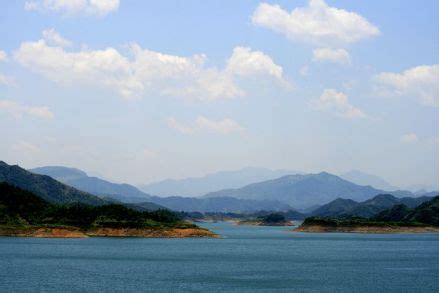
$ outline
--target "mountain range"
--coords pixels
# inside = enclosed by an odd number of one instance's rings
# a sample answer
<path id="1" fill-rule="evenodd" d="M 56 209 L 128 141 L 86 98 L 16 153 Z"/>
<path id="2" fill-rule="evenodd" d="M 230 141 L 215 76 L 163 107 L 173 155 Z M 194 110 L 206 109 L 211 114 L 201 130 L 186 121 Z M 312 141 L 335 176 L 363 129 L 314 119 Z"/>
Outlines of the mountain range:
<path id="1" fill-rule="evenodd" d="M 224 189 L 239 188 L 249 184 L 268 180 L 280 177 L 285 175 L 298 173 L 294 171 L 282 170 L 273 170 L 265 168 L 247 167 L 242 169 L 234 171 L 224 171 L 208 174 L 204 176 L 175 180 L 177 179 L 168 179 L 158 182 L 140 186 L 140 189 L 145 192 L 159 196 L 173 196 L 196 197 L 212 192 Z"/>
<path id="2" fill-rule="evenodd" d="M 9 184 L 20 188 L 27 191 L 31 192 L 49 202 L 60 204 L 65 204 L 79 202 L 95 206 L 105 204 L 105 200 L 89 193 L 77 189 L 59 182 L 51 177 L 50 176 L 35 174 L 24 169 L 16 165 L 9 165 L 2 161 L 0 161 L 0 182 L 5 182 Z"/>
<path id="3" fill-rule="evenodd" d="M 376 215 L 382 211 L 393 207 L 394 206 L 402 204 L 410 208 L 414 208 L 427 201 L 432 199 L 432 197 L 424 196 L 415 198 L 411 197 L 398 198 L 389 194 L 381 194 L 362 202 L 358 202 L 348 199 L 338 198 L 322 206 L 310 213 L 310 216 L 327 217 L 352 216 L 365 217 L 371 217 Z"/>
<path id="4" fill-rule="evenodd" d="M 295 175 L 288 175 L 275 179 L 248 185 L 244 187 L 236 189 L 228 189 L 210 193 L 204 197 L 221 197 L 228 196 L 243 199 L 264 200 L 269 199 L 284 202 L 297 209 L 304 209 L 313 205 L 318 205 L 329 202 L 339 197 L 349 198 L 353 200 L 360 201 L 368 199 L 378 194 L 387 192 L 368 186 L 364 186 L 358 185 L 326 172 L 322 172 L 317 174 Z M 411 192 L 401 191 L 391 192 L 397 196 L 411 196 Z"/>
<path id="5" fill-rule="evenodd" d="M 127 184 L 120 184 L 114 183 L 95 177 L 88 176 L 86 172 L 75 168 L 71 168 L 60 166 L 46 166 L 28 170 L 34 173 L 49 176 L 63 183 L 89 193 L 100 196 L 110 197 L 125 203 L 136 203 L 148 201 L 151 197 L 150 195 L 143 192 L 131 185 Z"/>
<path id="6" fill-rule="evenodd" d="M 152 197 L 150 201 L 176 211 L 195 212 L 212 212 L 235 213 L 247 213 L 259 211 L 281 211 L 294 210 L 291 206 L 282 202 L 274 200 L 262 200 L 240 199 L 232 197 L 219 197 L 205 198 L 183 197 Z M 136 204 L 141 206 L 144 204 Z"/>
<path id="7" fill-rule="evenodd" d="M 295 175 L 288 175 L 273 179 L 246 185 L 240 188 L 228 189 L 212 192 L 200 197 L 184 197 L 180 196 L 162 197 L 154 196 L 141 191 L 132 185 L 114 183 L 95 177 L 88 176 L 86 172 L 73 168 L 55 166 L 35 168 L 27 171 L 17 166 L 10 166 L 3 162 L 0 165 L 0 180 L 33 192 L 47 200 L 58 203 L 81 202 L 97 205 L 117 201 L 122 202 L 141 209 L 156 209 L 162 207 L 178 211 L 219 212 L 245 213 L 260 211 L 276 211 L 299 210 L 303 212 L 307 209 L 317 215 L 336 215 L 350 213 L 363 216 L 377 213 L 384 207 L 390 207 L 396 204 L 403 203 L 411 207 L 422 202 L 423 198 L 413 199 L 398 199 L 402 197 L 413 196 L 409 191 L 393 191 L 390 195 L 375 197 L 376 195 L 390 193 L 385 191 L 368 186 L 358 185 L 331 174 L 323 172 L 317 174 Z"/>
<path id="8" fill-rule="evenodd" d="M 186 211 L 190 212 L 194 211 L 205 212 L 252 212 L 262 210 L 271 210 L 275 211 L 292 209 L 289 205 L 273 200 L 245 200 L 228 197 L 206 198 L 196 198 L 176 196 L 168 197 L 164 197 L 152 196 L 141 191 L 132 185 L 126 184 L 117 184 L 95 177 L 88 176 L 86 172 L 75 168 L 71 168 L 60 166 L 47 166 L 30 169 L 29 171 L 39 174 L 50 176 L 59 181 L 83 191 L 105 198 L 115 199 L 122 202 L 132 204 L 131 207 L 137 206 L 142 208 L 149 209 L 157 208 L 155 206 L 151 207 L 152 204 L 178 211 Z"/>

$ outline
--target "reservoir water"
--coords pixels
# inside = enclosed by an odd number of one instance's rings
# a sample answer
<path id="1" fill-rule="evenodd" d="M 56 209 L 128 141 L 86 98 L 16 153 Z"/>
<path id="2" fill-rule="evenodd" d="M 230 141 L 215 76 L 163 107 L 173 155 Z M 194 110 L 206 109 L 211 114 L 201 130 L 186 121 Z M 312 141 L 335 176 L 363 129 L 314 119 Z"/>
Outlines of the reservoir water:
<path id="1" fill-rule="evenodd" d="M 0 292 L 178 292 L 182 291 L 209 292 L 227 291 L 232 292 L 334 292 L 439 292 L 439 234 L 343 234 L 333 233 L 311 234 L 290 232 L 290 227 L 235 226 L 229 223 L 211 223 L 204 226 L 222 235 L 222 239 L 165 239 L 119 238 L 51 239 L 0 237 Z"/>

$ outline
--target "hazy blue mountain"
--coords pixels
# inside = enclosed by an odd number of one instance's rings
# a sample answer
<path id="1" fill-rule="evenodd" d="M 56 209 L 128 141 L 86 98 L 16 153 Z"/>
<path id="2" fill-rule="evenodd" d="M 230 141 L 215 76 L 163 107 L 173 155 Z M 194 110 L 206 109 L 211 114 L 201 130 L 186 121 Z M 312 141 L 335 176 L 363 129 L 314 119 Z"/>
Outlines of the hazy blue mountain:
<path id="1" fill-rule="evenodd" d="M 329 203 L 310 213 L 311 216 L 330 217 L 344 216 L 349 215 L 349 216 L 370 217 L 377 215 L 380 212 L 398 205 L 402 204 L 410 208 L 414 208 L 427 201 L 431 200 L 431 197 L 421 197 L 413 198 L 415 197 L 398 198 L 389 194 L 381 194 L 362 202 L 356 202 L 349 199 L 337 199 Z"/>
<path id="2" fill-rule="evenodd" d="M 48 166 L 44 167 L 39 167 L 27 170 L 33 173 L 34 173 L 42 175 L 46 175 L 51 177 L 59 181 L 64 183 L 69 181 L 85 177 L 87 177 L 87 174 L 85 172 L 75 168 L 72 168 L 60 166 Z"/>
<path id="3" fill-rule="evenodd" d="M 292 210 L 291 206 L 274 200 L 248 200 L 238 199 L 231 197 L 198 198 L 180 197 L 151 197 L 150 201 L 176 211 L 195 212 L 231 212 L 235 213 L 263 211 L 285 211 Z M 141 206 L 143 204 L 136 204 Z"/>
<path id="4" fill-rule="evenodd" d="M 81 191 L 57 181 L 51 177 L 45 175 L 41 175 L 30 172 L 16 165 L 9 165 L 4 162 L 0 161 L 0 182 L 5 182 L 9 184 L 20 188 L 27 191 L 31 192 L 49 202 L 65 204 L 70 203 L 79 202 L 92 205 L 99 205 L 107 203 L 104 200 L 94 195 Z"/>
<path id="5" fill-rule="evenodd" d="M 298 172 L 283 170 L 273 170 L 262 168 L 247 167 L 243 169 L 235 171 L 225 171 L 214 173 L 201 177 L 182 179 L 179 180 L 169 179 L 141 186 L 140 188 L 144 191 L 151 194 L 161 196 L 180 196 L 195 197 L 203 195 L 207 193 L 224 189 L 235 188 L 239 188 L 252 183 L 273 179 L 289 174 L 294 174 Z"/>
<path id="6" fill-rule="evenodd" d="M 399 188 L 395 186 L 393 186 L 383 179 L 377 176 L 365 173 L 361 171 L 355 170 L 353 170 L 348 172 L 341 175 L 339 176 L 342 178 L 353 183 L 360 185 L 368 185 L 380 190 L 391 191 L 398 190 Z"/>
<path id="7" fill-rule="evenodd" d="M 48 166 L 46 167 L 41 167 L 28 170 L 30 171 L 39 174 L 47 175 L 61 182 L 86 192 L 101 196 L 107 196 L 118 200 L 122 202 L 130 203 L 143 202 L 149 200 L 150 195 L 143 192 L 131 185 L 127 184 L 117 184 L 95 177 L 90 177 L 83 171 L 73 168 L 58 166 Z"/>
<path id="8" fill-rule="evenodd" d="M 311 206 L 329 202 L 339 197 L 348 198 L 357 201 L 362 201 L 384 192 L 369 186 L 360 186 L 340 178 L 340 177 L 324 172 L 316 174 L 298 175 L 289 175 L 275 179 L 252 184 L 246 186 L 238 189 L 228 189 L 210 193 L 204 197 L 221 197 L 226 196 L 244 199 L 269 200 L 277 200 L 288 204 L 297 209 L 303 209 Z"/>

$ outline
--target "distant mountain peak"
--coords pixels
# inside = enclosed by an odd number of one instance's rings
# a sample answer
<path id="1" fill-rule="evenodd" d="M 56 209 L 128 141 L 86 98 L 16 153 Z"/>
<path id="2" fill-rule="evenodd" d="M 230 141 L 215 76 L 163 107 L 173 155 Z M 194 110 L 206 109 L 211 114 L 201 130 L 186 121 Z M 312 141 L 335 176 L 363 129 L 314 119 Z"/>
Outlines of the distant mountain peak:
<path id="1" fill-rule="evenodd" d="M 220 171 L 208 174 L 204 176 L 196 177 L 191 177 L 183 179 L 168 179 L 145 185 L 139 187 L 143 190 L 148 193 L 160 196 L 179 196 L 194 197 L 201 196 L 207 193 L 225 189 L 239 188 L 249 184 L 273 179 L 292 174 L 296 174 L 299 172 L 280 169 L 281 170 L 272 170 L 267 168 L 257 167 L 245 167 L 237 170 L 225 171 Z"/>
<path id="2" fill-rule="evenodd" d="M 210 193 L 205 195 L 206 197 L 229 196 L 245 199 L 255 199 L 259 200 L 263 199 L 278 200 L 286 203 L 297 209 L 301 209 L 331 201 L 339 197 L 348 198 L 355 200 L 365 200 L 383 192 L 381 190 L 375 189 L 369 186 L 361 186 L 348 181 L 328 172 L 321 172 L 316 174 L 294 175 L 290 175 L 266 181 L 255 183 L 236 189 L 228 189 Z"/>

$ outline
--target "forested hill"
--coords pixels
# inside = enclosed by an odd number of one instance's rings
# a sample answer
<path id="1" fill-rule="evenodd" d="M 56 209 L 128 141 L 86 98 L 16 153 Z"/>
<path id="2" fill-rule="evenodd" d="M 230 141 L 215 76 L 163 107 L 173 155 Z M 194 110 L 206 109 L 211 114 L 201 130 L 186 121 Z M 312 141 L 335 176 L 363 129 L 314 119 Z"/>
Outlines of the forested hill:
<path id="1" fill-rule="evenodd" d="M 77 202 L 92 205 L 101 205 L 106 203 L 106 201 L 94 195 L 81 191 L 57 181 L 49 176 L 36 174 L 28 171 L 16 165 L 9 165 L 2 161 L 0 161 L 0 182 L 5 182 L 9 184 L 33 193 L 47 201 L 59 204 L 65 204 Z"/>

